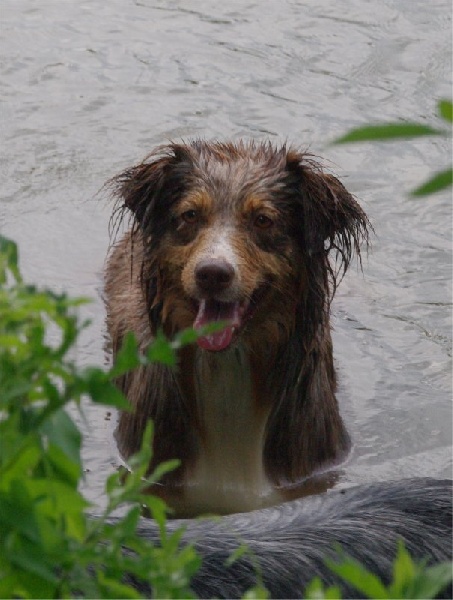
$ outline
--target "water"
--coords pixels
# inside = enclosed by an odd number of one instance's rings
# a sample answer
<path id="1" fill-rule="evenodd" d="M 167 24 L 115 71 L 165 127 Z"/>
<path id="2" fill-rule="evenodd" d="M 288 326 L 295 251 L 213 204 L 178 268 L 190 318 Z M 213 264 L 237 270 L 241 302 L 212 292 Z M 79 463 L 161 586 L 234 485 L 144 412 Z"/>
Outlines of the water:
<path id="1" fill-rule="evenodd" d="M 330 0 L 308 3 L 286 0 L 255 2 L 191 0 L 88 0 L 81 2 L 2 0 L 1 56 L 0 76 L 2 147 L 1 231 L 19 242 L 23 272 L 31 281 L 95 299 L 83 312 L 94 324 L 83 336 L 75 352 L 79 364 L 103 364 L 103 308 L 100 299 L 103 263 L 109 242 L 108 225 L 111 205 L 94 197 L 106 179 L 139 160 L 158 143 L 192 137 L 287 140 L 326 158 L 329 166 L 360 199 L 376 230 L 372 251 L 364 260 L 364 274 L 353 267 L 339 289 L 333 308 L 334 341 L 341 386 L 339 396 L 344 416 L 355 443 L 352 456 L 342 470 L 339 485 L 418 475 L 451 476 L 451 194 L 443 193 L 421 200 L 409 200 L 406 192 L 452 160 L 450 139 L 435 139 L 387 144 L 332 147 L 329 142 L 352 127 L 369 121 L 409 118 L 435 123 L 435 100 L 451 96 L 451 6 L 447 0 L 386 0 L 377 4 L 358 0 L 342 3 Z M 86 490 L 92 500 L 102 503 L 102 482 L 116 465 L 109 416 L 104 409 L 88 408 L 88 438 L 84 451 L 87 474 Z"/>

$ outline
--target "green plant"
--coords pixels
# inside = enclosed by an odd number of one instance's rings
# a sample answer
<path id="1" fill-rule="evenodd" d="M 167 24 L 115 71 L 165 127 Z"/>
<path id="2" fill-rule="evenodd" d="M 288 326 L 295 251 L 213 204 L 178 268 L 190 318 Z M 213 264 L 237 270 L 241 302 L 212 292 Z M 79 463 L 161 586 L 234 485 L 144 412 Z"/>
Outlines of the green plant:
<path id="1" fill-rule="evenodd" d="M 440 100 L 437 106 L 439 118 L 446 124 L 448 128 L 436 128 L 423 124 L 405 121 L 372 125 L 366 125 L 352 130 L 334 141 L 335 144 L 340 144 L 373 141 L 388 141 L 400 139 L 417 138 L 427 136 L 451 136 L 451 125 L 453 122 L 453 106 L 451 101 L 447 100 Z M 414 196 L 425 196 L 442 190 L 452 186 L 453 182 L 453 170 L 451 166 L 436 174 L 410 193 Z"/>
<path id="2" fill-rule="evenodd" d="M 169 461 L 158 466 L 151 475 L 146 474 L 151 457 L 152 439 L 152 422 L 146 429 L 141 449 L 130 461 L 131 471 L 126 475 L 115 471 L 105 482 L 106 509 L 94 519 L 86 514 L 89 504 L 78 489 L 82 477 L 81 448 L 82 434 L 65 409 L 72 405 L 82 412 L 81 398 L 129 411 L 128 403 L 112 382 L 114 378 L 140 365 L 155 361 L 174 366 L 177 349 L 221 327 L 223 323 L 207 326 L 197 333 L 192 330 L 183 331 L 171 343 L 160 334 L 144 355 L 140 353 L 133 335 L 128 335 L 113 367 L 108 372 L 96 367 L 80 368 L 67 356 L 80 333 L 89 323 L 78 320 L 76 308 L 86 301 L 25 285 L 19 269 L 17 245 L 0 236 L 0 598 L 37 598 L 97 597 L 102 598 L 141 598 L 140 594 L 122 577 L 127 573 L 150 584 L 156 597 L 175 598 L 191 598 L 190 581 L 202 562 L 191 545 L 180 545 L 183 529 L 168 534 L 166 527 L 166 506 L 163 501 L 144 492 L 148 487 L 178 465 L 177 461 Z M 160 538 L 156 546 L 135 532 L 144 508 L 159 526 Z M 247 598 L 267 598 L 258 576 L 258 585 L 247 592 Z M 120 506 L 125 514 L 113 523 L 108 520 Z M 124 553 L 125 546 L 132 552 Z"/>
<path id="3" fill-rule="evenodd" d="M 122 483 L 119 472 L 111 475 L 106 482 L 107 507 L 96 520 L 87 517 L 86 510 L 89 505 L 78 489 L 82 473 L 81 454 L 81 434 L 66 410 L 71 403 L 81 409 L 81 398 L 88 395 L 92 401 L 127 410 L 127 402 L 110 381 L 113 376 L 148 358 L 139 355 L 133 338 L 129 337 L 116 365 L 108 372 L 92 367 L 80 369 L 68 357 L 68 352 L 87 323 L 80 323 L 75 310 L 85 300 L 76 300 L 24 284 L 19 271 L 16 245 L 0 237 L 0 583 L 0 597 L 31 597 L 139 597 L 136 591 L 122 581 L 123 573 L 128 572 L 151 583 L 158 597 L 191 597 L 190 578 L 200 565 L 200 559 L 191 547 L 178 548 L 181 531 L 169 536 L 165 530 L 166 508 L 162 501 L 143 492 L 146 487 L 175 465 L 174 461 L 160 466 L 145 482 L 146 469 L 150 459 L 152 426 L 148 426 L 141 450 L 132 460 L 133 470 Z M 135 534 L 142 507 L 146 506 L 160 527 L 160 544 L 156 547 Z M 159 338 L 149 351 L 152 359 L 168 363 L 174 360 L 174 349 L 192 335 L 186 334 L 171 344 Z M 113 527 L 107 519 L 120 505 L 127 508 L 125 516 Z M 135 551 L 137 556 L 127 556 L 121 551 L 124 545 Z"/>
<path id="4" fill-rule="evenodd" d="M 425 562 L 415 563 L 403 545 L 400 541 L 393 565 L 392 580 L 387 585 L 371 572 L 358 562 L 346 556 L 338 548 L 339 561 L 328 561 L 329 568 L 351 586 L 360 592 L 364 598 L 374 599 L 418 599 L 435 598 L 439 592 L 447 586 L 452 580 L 452 563 L 442 563 L 432 566 L 427 566 Z M 341 599 L 341 592 L 337 586 L 325 587 L 319 579 L 315 578 L 308 586 L 305 596 L 307 600 L 325 600 Z"/>

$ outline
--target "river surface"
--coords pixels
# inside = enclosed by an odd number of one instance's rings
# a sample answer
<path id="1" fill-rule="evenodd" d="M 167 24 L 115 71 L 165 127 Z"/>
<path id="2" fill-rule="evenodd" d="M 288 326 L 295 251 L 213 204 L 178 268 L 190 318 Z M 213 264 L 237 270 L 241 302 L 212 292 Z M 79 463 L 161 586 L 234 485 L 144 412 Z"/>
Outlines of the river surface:
<path id="1" fill-rule="evenodd" d="M 0 88 L 2 148 L 0 219 L 1 232 L 19 242 L 22 269 L 29 281 L 94 299 L 81 313 L 93 321 L 73 353 L 80 364 L 103 364 L 104 313 L 101 298 L 103 265 L 109 242 L 108 224 L 112 205 L 95 195 L 108 178 L 139 160 L 156 145 L 166 141 L 201 137 L 223 139 L 249 138 L 288 141 L 321 156 L 361 202 L 376 229 L 372 249 L 363 261 L 363 273 L 353 266 L 341 285 L 333 305 L 334 346 L 340 381 L 339 401 L 355 446 L 349 460 L 341 470 L 338 486 L 421 475 L 451 477 L 452 410 L 451 405 L 451 194 L 447 192 L 414 201 L 408 191 L 451 162 L 451 139 L 435 138 L 394 143 L 330 146 L 331 141 L 352 127 L 369 122 L 406 118 L 436 124 L 436 100 L 451 95 L 451 3 L 447 0 L 320 1 L 270 0 L 266 2 L 187 0 L 39 0 L 2 0 Z M 117 459 L 111 439 L 111 419 L 104 408 L 86 407 L 87 439 L 84 450 L 87 495 L 102 505 L 104 479 L 116 467 Z"/>

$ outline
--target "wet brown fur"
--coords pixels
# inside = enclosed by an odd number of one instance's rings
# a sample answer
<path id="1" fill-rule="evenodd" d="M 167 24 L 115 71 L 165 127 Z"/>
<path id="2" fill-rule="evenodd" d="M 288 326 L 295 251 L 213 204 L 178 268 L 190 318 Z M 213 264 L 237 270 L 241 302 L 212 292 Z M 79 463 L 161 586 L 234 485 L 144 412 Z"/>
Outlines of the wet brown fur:
<path id="1" fill-rule="evenodd" d="M 364 211 L 336 178 L 323 172 L 318 163 L 309 155 L 285 147 L 276 150 L 270 143 L 215 143 L 196 141 L 186 144 L 172 144 L 158 149 L 140 164 L 125 171 L 109 183 L 120 200 L 120 211 L 133 213 L 133 228 L 114 248 L 107 263 L 105 289 L 108 334 L 113 355 L 117 352 L 127 331 L 132 330 L 144 350 L 160 327 L 168 336 L 193 325 L 196 312 L 190 297 L 197 246 L 204 243 L 214 213 L 217 219 L 236 219 L 232 242 L 239 259 L 243 294 L 250 297 L 260 285 L 265 289 L 253 316 L 239 335 L 250 356 L 256 410 L 268 413 L 262 459 L 267 476 L 275 487 L 289 485 L 344 457 L 351 445 L 338 410 L 329 319 L 330 302 L 338 282 L 363 240 L 367 240 L 369 224 Z M 146 421 L 151 417 L 155 424 L 153 465 L 170 458 L 180 458 L 181 467 L 166 477 L 166 486 L 179 486 L 182 495 L 192 467 L 203 450 L 204 426 L 198 411 L 193 375 L 196 347 L 181 350 L 179 370 L 157 365 L 143 367 L 118 379 L 117 383 L 133 407 L 133 412 L 121 414 L 116 435 L 120 451 L 127 457 L 139 448 Z M 271 230 L 258 230 L 252 223 L 258 211 L 272 218 Z M 195 207 L 201 217 L 194 227 L 181 222 L 181 213 Z"/>

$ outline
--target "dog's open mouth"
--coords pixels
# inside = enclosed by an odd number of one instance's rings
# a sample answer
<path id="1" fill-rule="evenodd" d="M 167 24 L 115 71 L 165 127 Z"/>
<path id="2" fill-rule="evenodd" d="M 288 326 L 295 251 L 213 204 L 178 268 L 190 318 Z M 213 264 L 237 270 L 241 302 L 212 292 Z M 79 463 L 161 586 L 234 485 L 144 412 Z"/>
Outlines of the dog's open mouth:
<path id="1" fill-rule="evenodd" d="M 207 325 L 221 322 L 225 322 L 226 326 L 222 330 L 207 334 L 198 338 L 197 342 L 200 347 L 206 350 L 213 351 L 220 351 L 226 349 L 231 343 L 236 332 L 240 329 L 251 312 L 250 309 L 251 304 L 247 301 L 243 302 L 237 301 L 228 303 L 219 301 L 212 299 L 204 299 L 199 302 L 198 311 L 193 326 L 196 331 Z"/>

